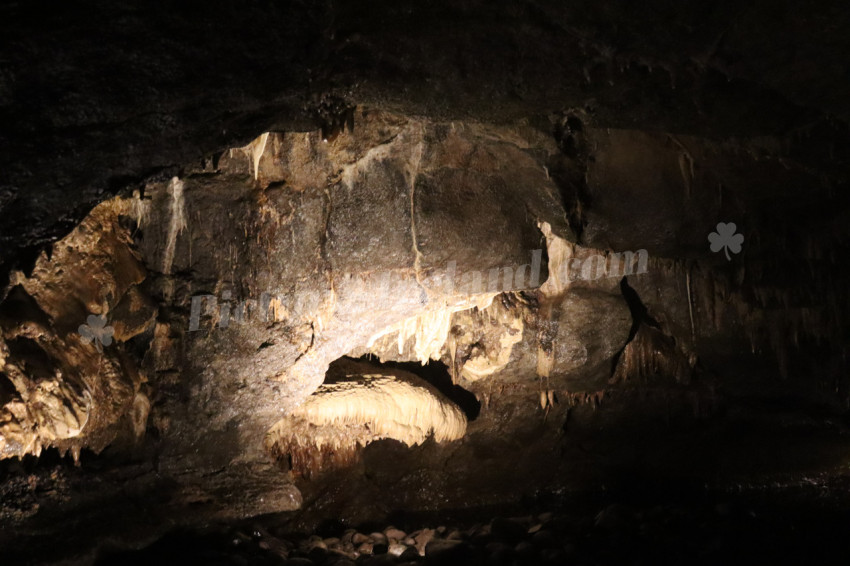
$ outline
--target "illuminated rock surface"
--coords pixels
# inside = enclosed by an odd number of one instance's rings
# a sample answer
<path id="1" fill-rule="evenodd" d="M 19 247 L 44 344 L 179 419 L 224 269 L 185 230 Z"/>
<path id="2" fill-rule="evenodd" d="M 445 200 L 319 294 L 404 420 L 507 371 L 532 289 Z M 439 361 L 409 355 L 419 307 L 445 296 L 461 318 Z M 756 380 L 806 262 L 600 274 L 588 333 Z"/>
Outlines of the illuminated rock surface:
<path id="1" fill-rule="evenodd" d="M 847 368 L 848 157 L 850 153 L 847 9 L 838 2 L 819 6 L 586 2 L 536 2 L 507 7 L 472 2 L 347 4 L 331 1 L 187 5 L 159 11 L 125 2 L 81 9 L 9 2 L 0 13 L 0 563 L 86 562 L 152 543 L 176 528 L 215 529 L 208 542 L 230 560 L 325 560 L 334 547 L 356 560 L 422 560 L 428 531 L 455 511 L 468 517 L 433 538 L 431 560 L 495 560 L 561 563 L 567 553 L 591 563 L 608 555 L 581 542 L 590 540 L 622 559 L 628 546 L 652 562 L 652 548 L 636 542 L 636 530 L 687 551 L 713 543 L 670 526 L 709 524 L 722 558 L 730 530 L 746 523 L 746 512 L 714 512 L 701 498 L 771 486 L 782 492 L 755 503 L 747 492 L 733 504 L 815 515 L 807 485 L 844 502 L 850 392 Z M 339 532 L 300 539 L 291 532 L 319 533 L 328 520 L 420 531 L 423 538 Z M 555 518 L 505 523 L 498 510 L 520 514 L 555 512 Z M 633 494 L 673 498 L 624 510 Z M 586 494 L 592 511 L 568 509 Z M 785 528 L 765 518 L 753 530 Z"/>

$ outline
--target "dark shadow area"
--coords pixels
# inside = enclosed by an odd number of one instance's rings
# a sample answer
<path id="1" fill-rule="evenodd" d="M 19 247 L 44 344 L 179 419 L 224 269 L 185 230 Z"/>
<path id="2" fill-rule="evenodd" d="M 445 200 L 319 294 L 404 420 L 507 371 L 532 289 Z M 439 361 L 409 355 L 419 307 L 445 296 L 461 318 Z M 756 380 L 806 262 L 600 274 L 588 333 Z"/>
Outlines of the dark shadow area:
<path id="1" fill-rule="evenodd" d="M 614 375 L 615 371 L 626 348 L 635 338 L 642 325 L 646 325 L 647 327 L 660 332 L 660 325 L 648 312 L 647 308 L 636 291 L 628 284 L 627 277 L 623 277 L 620 282 L 620 289 L 624 299 L 629 309 L 632 319 L 632 323 L 627 340 L 622 349 L 615 354 L 611 361 L 611 375 Z"/>
<path id="2" fill-rule="evenodd" d="M 38 456 L 28 454 L 20 458 L 11 458 L 0 460 L 0 482 L 24 475 L 31 475 L 39 481 L 52 482 L 56 480 L 50 475 L 58 470 L 74 474 L 83 475 L 107 470 L 123 463 L 129 458 L 117 454 L 117 449 L 110 447 L 99 453 L 87 448 L 82 448 L 79 455 L 80 461 L 79 465 L 75 463 L 71 454 L 54 447 L 43 448 Z M 134 459 L 138 459 L 142 457 L 140 452 Z"/>
<path id="3" fill-rule="evenodd" d="M 16 285 L 9 290 L 0 307 L 0 323 L 7 324 L 28 320 L 36 324 L 46 327 L 50 327 L 51 323 L 49 318 L 32 297 L 25 291 L 21 285 Z"/>
<path id="4" fill-rule="evenodd" d="M 649 314 L 647 309 L 637 292 L 629 285 L 626 277 L 622 277 L 620 284 L 620 288 L 623 296 L 629 308 L 633 321 L 627 342 L 631 342 L 634 338 L 642 322 L 655 329 L 660 329 L 659 323 Z"/>
<path id="5" fill-rule="evenodd" d="M 342 557 L 353 540 L 367 541 L 371 551 L 357 559 L 356 564 L 460 564 L 467 565 L 512 564 L 534 565 L 591 564 L 767 564 L 838 563 L 850 550 L 850 543 L 843 534 L 849 518 L 838 502 L 813 497 L 806 488 L 787 493 L 733 494 L 718 492 L 684 493 L 673 499 L 661 492 L 646 492 L 642 498 L 623 498 L 617 493 L 562 495 L 550 494 L 515 505 L 468 509 L 447 509 L 440 512 L 393 512 L 385 520 L 351 525 L 337 521 L 311 533 L 289 531 L 285 525 L 269 517 L 196 531 L 178 530 L 141 550 L 103 553 L 95 563 L 99 566 L 157 564 L 164 565 L 287 564 L 310 565 L 355 564 Z M 387 553 L 387 545 L 371 544 L 385 533 L 393 534 L 399 530 L 413 541 L 424 534 L 431 542 L 424 546 L 426 558 L 410 551 L 405 562 Z"/>
<path id="6" fill-rule="evenodd" d="M 145 549 L 139 551 L 111 552 L 107 551 L 94 563 L 100 566 L 118 565 L 125 566 L 147 566 L 153 564 L 196 565 L 201 566 L 247 564 L 265 565 L 282 564 L 281 558 L 270 553 L 256 544 L 251 544 L 259 541 L 259 537 L 254 538 L 245 533 L 223 530 L 208 533 L 180 530 L 167 535 Z"/>
<path id="7" fill-rule="evenodd" d="M 64 467 L 73 467 L 73 459 L 69 456 L 63 456 L 57 448 L 48 448 L 43 450 L 39 456 L 27 455 L 20 459 L 16 458 L 0 460 L 0 482 L 24 474 L 36 474 L 42 472 L 48 473 L 53 469 L 59 466 Z"/>
<path id="8" fill-rule="evenodd" d="M 29 379 L 36 383 L 40 380 L 45 379 L 51 379 L 55 377 L 56 365 L 54 361 L 37 342 L 37 341 L 27 337 L 19 337 L 6 342 L 11 359 L 23 361 L 23 365 Z"/>
<path id="9" fill-rule="evenodd" d="M 5 372 L 0 371 L 0 406 L 4 405 L 11 400 L 18 396 L 17 391 Z"/>

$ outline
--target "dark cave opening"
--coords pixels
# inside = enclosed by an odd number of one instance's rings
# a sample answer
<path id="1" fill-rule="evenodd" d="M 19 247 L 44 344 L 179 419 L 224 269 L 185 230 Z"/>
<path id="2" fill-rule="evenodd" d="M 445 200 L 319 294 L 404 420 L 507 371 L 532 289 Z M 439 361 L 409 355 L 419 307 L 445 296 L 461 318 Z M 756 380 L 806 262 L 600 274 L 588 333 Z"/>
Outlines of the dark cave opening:
<path id="1" fill-rule="evenodd" d="M 629 308 L 633 322 L 629 332 L 627 343 L 632 341 L 637 333 L 641 324 L 645 324 L 655 329 L 660 329 L 660 325 L 649 313 L 646 307 L 641 300 L 637 292 L 630 286 L 626 277 L 622 277 L 619 286 L 622 294 Z"/>
<path id="2" fill-rule="evenodd" d="M 51 359 L 50 355 L 41 348 L 37 341 L 28 337 L 20 336 L 6 342 L 11 359 L 16 360 L 21 360 L 28 375 L 34 378 L 35 383 L 41 380 L 48 380 L 56 377 L 56 367 L 55 360 Z"/>
<path id="3" fill-rule="evenodd" d="M 13 384 L 5 372 L 0 372 L 0 407 L 13 399 L 17 396 L 17 391 Z"/>

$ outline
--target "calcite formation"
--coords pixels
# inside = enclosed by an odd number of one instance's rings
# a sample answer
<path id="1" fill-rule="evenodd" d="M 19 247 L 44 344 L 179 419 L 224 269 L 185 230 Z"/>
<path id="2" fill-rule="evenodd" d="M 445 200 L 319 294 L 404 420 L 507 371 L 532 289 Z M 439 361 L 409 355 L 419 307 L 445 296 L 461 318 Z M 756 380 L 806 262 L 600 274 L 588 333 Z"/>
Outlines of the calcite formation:
<path id="1" fill-rule="evenodd" d="M 421 444 L 431 437 L 437 442 L 459 440 L 466 432 L 467 418 L 458 407 L 427 382 L 407 372 L 395 371 L 388 375 L 350 372 L 355 371 L 369 371 L 368 364 L 349 364 L 345 373 L 340 380 L 323 384 L 302 404 L 271 428 L 266 441 L 269 450 L 280 458 L 288 461 L 292 470 L 299 475 L 307 476 L 327 468 L 344 466 L 353 460 L 357 449 L 377 440 L 393 439 L 410 446 Z"/>
<path id="2" fill-rule="evenodd" d="M 149 410 L 145 375 L 139 371 L 138 361 L 128 355 L 123 344 L 152 325 L 155 311 L 151 302 L 139 288 L 147 274 L 138 256 L 130 247 L 130 233 L 117 222 L 125 203 L 116 199 L 101 205 L 69 235 L 54 246 L 51 256 L 42 254 L 29 277 L 14 273 L 11 288 L 0 306 L 0 358 L 1 378 L 11 385 L 0 406 L 0 459 L 41 453 L 44 448 L 54 447 L 71 452 L 76 461 L 83 446 L 98 451 L 122 435 L 132 438 L 143 434 Z M 96 318 L 88 313 L 95 313 L 110 322 L 110 336 L 117 342 L 113 348 L 104 348 L 96 335 L 90 340 L 80 333 L 80 326 Z"/>

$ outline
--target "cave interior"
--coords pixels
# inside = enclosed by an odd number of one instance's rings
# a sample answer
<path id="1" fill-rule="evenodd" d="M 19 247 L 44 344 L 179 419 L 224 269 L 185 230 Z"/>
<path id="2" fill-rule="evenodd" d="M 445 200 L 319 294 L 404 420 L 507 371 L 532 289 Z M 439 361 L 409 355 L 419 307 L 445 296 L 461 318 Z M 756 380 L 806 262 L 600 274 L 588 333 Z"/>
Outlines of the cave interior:
<path id="1" fill-rule="evenodd" d="M 0 5 L 0 564 L 505 565 L 846 563 L 850 556 L 850 296 L 842 260 L 850 257 L 850 9 L 845 2 L 617 0 L 418 1 L 266 0 L 149 3 L 93 0 L 57 4 L 36 0 Z"/>

